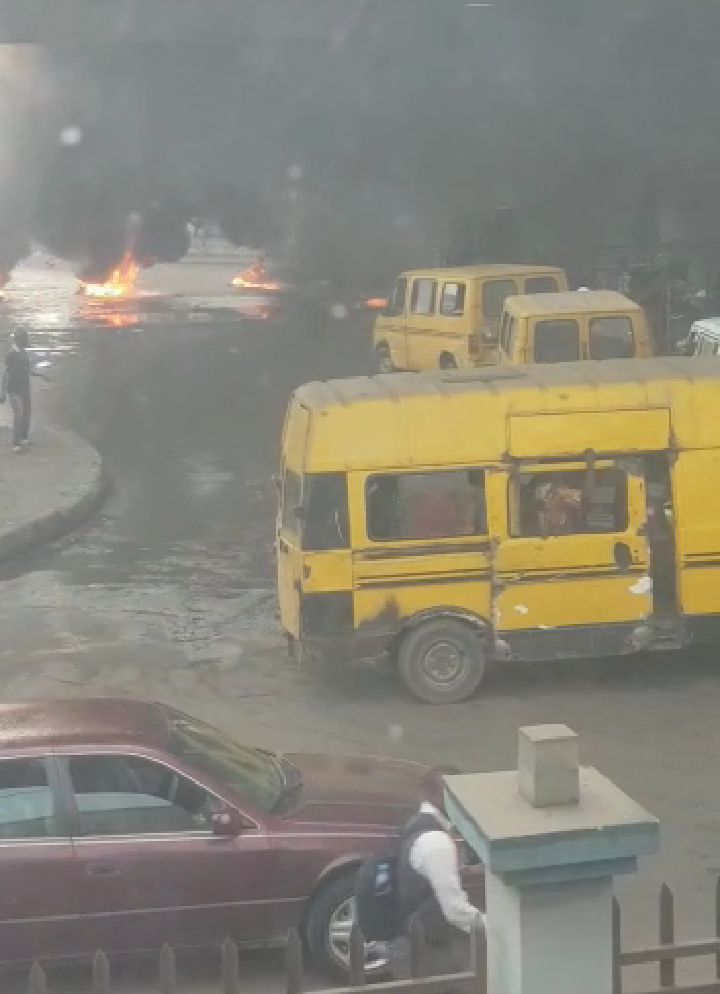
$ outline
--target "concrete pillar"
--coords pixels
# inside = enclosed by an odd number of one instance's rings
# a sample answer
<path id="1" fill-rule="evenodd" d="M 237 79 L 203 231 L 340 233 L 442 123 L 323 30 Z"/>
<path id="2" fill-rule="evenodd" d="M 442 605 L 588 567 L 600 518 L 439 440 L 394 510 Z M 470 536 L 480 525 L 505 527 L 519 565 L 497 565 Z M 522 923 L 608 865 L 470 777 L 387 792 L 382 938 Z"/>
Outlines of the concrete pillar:
<path id="1" fill-rule="evenodd" d="M 580 767 L 577 735 L 565 725 L 523 727 L 519 732 L 518 771 L 446 777 L 447 813 L 486 867 L 488 954 L 488 994 L 612 994 L 612 879 L 617 874 L 635 871 L 639 856 L 656 852 L 659 847 L 659 822 L 593 768 Z"/>

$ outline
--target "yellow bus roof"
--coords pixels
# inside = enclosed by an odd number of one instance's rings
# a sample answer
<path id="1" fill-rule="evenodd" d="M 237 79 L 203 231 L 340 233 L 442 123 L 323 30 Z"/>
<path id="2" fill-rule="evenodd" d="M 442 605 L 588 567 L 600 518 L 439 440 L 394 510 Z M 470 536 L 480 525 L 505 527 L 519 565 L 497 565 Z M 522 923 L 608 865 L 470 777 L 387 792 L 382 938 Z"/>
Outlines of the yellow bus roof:
<path id="1" fill-rule="evenodd" d="M 591 291 L 564 291 L 564 292 L 509 296 L 505 302 L 506 309 L 514 316 L 520 318 L 550 314 L 563 314 L 619 312 L 630 313 L 642 312 L 642 308 L 623 294 L 616 291 L 604 290 L 593 290 Z"/>
<path id="2" fill-rule="evenodd" d="M 401 277 L 442 278 L 453 276 L 469 278 L 484 278 L 489 277 L 498 278 L 538 274 L 539 275 L 556 275 L 565 276 L 564 270 L 560 267 L 555 267 L 539 265 L 535 266 L 524 264 L 485 264 L 481 265 L 429 268 L 407 270 L 401 273 Z"/>
<path id="3" fill-rule="evenodd" d="M 583 412 L 633 412 L 654 409 L 670 410 L 674 442 L 681 448 L 720 448 L 720 358 L 706 357 L 679 357 L 482 367 L 475 370 L 392 374 L 308 383 L 295 392 L 289 418 L 302 417 L 308 421 L 304 451 L 284 452 L 289 465 L 311 472 L 408 466 L 465 464 L 501 460 L 508 451 L 507 422 L 514 415 L 573 414 Z M 614 419 L 614 437 L 599 437 L 588 446 L 606 452 L 632 449 L 630 423 L 618 429 L 623 420 Z M 550 443 L 546 455 L 554 455 Z"/>

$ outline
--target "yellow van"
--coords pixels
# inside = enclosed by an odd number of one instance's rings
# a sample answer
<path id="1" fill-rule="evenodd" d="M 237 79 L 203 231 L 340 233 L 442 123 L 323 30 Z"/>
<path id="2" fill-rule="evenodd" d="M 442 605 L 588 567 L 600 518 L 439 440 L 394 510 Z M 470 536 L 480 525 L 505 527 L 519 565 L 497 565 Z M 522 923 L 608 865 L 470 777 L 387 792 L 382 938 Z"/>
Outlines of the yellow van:
<path id="1" fill-rule="evenodd" d="M 566 289 L 567 281 L 562 269 L 538 266 L 496 265 L 488 266 L 417 270 L 400 274 L 385 307 L 374 323 L 373 340 L 376 365 L 381 373 L 400 369 L 421 371 L 441 368 L 466 368 L 497 361 L 497 333 L 505 299 L 510 295 L 552 292 Z"/>
<path id="2" fill-rule="evenodd" d="M 544 363 L 590 359 L 648 358 L 654 354 L 653 342 L 644 311 L 640 306 L 618 292 L 603 291 L 575 291 L 507 297 L 500 323 L 498 362 L 506 364 Z"/>
<path id="3" fill-rule="evenodd" d="M 720 491 L 720 358 L 672 358 L 483 368 L 475 371 L 366 377 L 308 384 L 295 391 L 284 426 L 281 499 L 277 543 L 281 623 L 296 654 L 322 654 L 331 664 L 389 654 L 411 692 L 426 702 L 457 702 L 477 691 L 487 661 L 509 657 L 526 660 L 621 654 L 720 639 L 720 516 L 712 496 Z"/>

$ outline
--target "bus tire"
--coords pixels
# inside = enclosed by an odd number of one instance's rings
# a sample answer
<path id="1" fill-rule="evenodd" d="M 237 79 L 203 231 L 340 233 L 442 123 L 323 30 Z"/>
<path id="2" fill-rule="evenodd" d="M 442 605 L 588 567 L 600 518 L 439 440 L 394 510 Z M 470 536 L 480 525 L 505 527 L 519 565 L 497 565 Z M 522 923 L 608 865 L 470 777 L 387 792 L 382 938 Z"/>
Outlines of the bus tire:
<path id="1" fill-rule="evenodd" d="M 375 347 L 375 364 L 379 373 L 391 373 L 395 371 L 389 346 L 386 343 L 382 342 Z"/>
<path id="2" fill-rule="evenodd" d="M 468 699 L 476 692 L 483 678 L 486 664 L 486 653 L 480 633 L 464 622 L 449 618 L 439 618 L 422 623 L 408 632 L 400 643 L 398 659 L 399 672 L 406 686 L 415 697 L 429 704 L 455 703 Z"/>
<path id="3" fill-rule="evenodd" d="M 444 352 L 440 355 L 438 365 L 440 370 L 458 369 L 458 365 L 454 356 L 448 352 Z"/>

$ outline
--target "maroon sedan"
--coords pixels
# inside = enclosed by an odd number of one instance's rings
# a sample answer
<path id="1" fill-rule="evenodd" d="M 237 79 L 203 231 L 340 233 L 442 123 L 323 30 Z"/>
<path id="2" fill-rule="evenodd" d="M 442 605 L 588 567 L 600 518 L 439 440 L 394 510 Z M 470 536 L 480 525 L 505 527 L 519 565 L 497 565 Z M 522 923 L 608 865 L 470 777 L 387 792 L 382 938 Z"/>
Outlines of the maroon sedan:
<path id="1" fill-rule="evenodd" d="M 0 714 L 0 963 L 91 956 L 99 947 L 111 955 L 155 950 L 167 943 L 177 948 L 218 945 L 228 934 L 244 947 L 282 943 L 289 928 L 299 924 L 318 967 L 338 973 L 347 965 L 354 873 L 365 855 L 381 849 L 416 805 L 423 766 L 377 758 L 283 754 L 242 746 L 205 723 L 158 704 L 119 699 L 80 699 L 2 705 Z M 384 967 L 382 953 L 369 950 L 368 969 Z"/>

